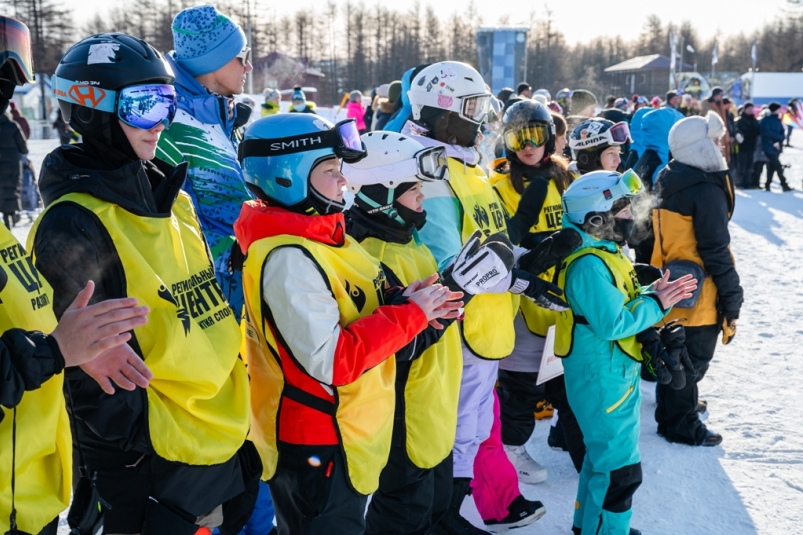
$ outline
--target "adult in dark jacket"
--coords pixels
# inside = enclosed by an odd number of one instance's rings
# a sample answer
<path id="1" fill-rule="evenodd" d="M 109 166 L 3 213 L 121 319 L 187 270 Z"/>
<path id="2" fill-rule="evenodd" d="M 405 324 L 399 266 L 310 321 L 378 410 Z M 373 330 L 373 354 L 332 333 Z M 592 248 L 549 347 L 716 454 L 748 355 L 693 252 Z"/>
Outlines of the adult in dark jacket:
<path id="1" fill-rule="evenodd" d="M 658 424 L 658 433 L 669 441 L 693 445 L 714 446 L 720 444 L 723 437 L 711 431 L 700 421 L 698 411 L 698 382 L 704 377 L 713 356 L 719 334 L 724 330 L 723 342 L 727 344 L 735 333 L 735 325 L 743 300 L 743 292 L 729 247 L 730 241 L 728 226 L 734 207 L 734 191 L 718 141 L 727 131 L 718 114 L 709 112 L 706 117 L 689 117 L 678 122 L 670 131 L 669 144 L 673 158 L 658 177 L 658 189 L 661 193 L 658 208 L 653 211 L 653 226 L 656 238 L 651 264 L 679 275 L 682 261 L 687 269 L 693 264 L 700 270 L 697 277 L 701 282 L 697 302 L 691 307 L 676 306 L 665 318 L 667 322 L 676 320 L 685 327 L 685 347 L 694 366 L 693 373 L 687 373 L 687 385 L 679 391 L 668 385 L 658 385 L 655 417 Z"/>
<path id="2" fill-rule="evenodd" d="M 755 116 L 755 109 L 753 103 L 748 101 L 743 106 L 740 115 L 735 124 L 736 132 L 736 139 L 739 144 L 738 163 L 737 174 L 738 180 L 737 187 L 746 188 L 752 188 L 752 183 L 754 152 L 756 148 L 756 144 L 760 131 L 759 123 Z"/>
<path id="3" fill-rule="evenodd" d="M 25 137 L 26 141 L 30 138 L 30 126 L 28 121 L 20 112 L 16 103 L 12 101 L 9 106 L 9 110 L 13 119 L 20 127 Z"/>
<path id="4" fill-rule="evenodd" d="M 0 212 L 2 212 L 5 225 L 10 229 L 14 223 L 14 217 L 21 208 L 20 204 L 23 168 L 22 157 L 28 153 L 26 140 L 18 124 L 14 122 L 9 113 L 0 113 Z"/>
<path id="5" fill-rule="evenodd" d="M 767 169 L 767 179 L 764 186 L 767 191 L 770 191 L 773 175 L 777 172 L 780 183 L 784 192 L 793 190 L 788 184 L 784 175 L 783 166 L 780 161 L 779 157 L 782 151 L 783 144 L 785 137 L 784 127 L 780 118 L 782 108 L 780 104 L 776 102 L 772 102 L 768 107 L 770 113 L 759 121 L 762 149 L 768 160 Z"/>

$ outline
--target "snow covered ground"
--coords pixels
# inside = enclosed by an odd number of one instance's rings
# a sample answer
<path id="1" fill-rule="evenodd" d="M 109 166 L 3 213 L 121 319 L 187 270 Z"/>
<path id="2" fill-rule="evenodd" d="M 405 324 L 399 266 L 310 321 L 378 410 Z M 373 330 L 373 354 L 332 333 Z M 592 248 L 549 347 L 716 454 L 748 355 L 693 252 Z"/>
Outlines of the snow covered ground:
<path id="1" fill-rule="evenodd" d="M 725 436 L 722 446 L 709 449 L 669 444 L 655 434 L 653 384 L 643 383 L 642 433 L 641 450 L 645 482 L 635 495 L 633 524 L 647 535 L 760 534 L 803 534 L 803 362 L 796 350 L 803 352 L 803 193 L 799 192 L 803 175 L 803 149 L 791 148 L 782 155 L 782 162 L 793 164 L 787 175 L 796 192 L 781 195 L 778 185 L 773 192 L 739 191 L 731 229 L 732 249 L 745 291 L 745 303 L 739 322 L 739 331 L 732 345 L 719 347 L 710 369 L 700 387 L 701 395 L 709 404 L 708 426 Z M 554 451 L 546 445 L 549 421 L 540 421 L 527 447 L 530 453 L 550 470 L 548 482 L 537 486 L 521 485 L 527 498 L 542 500 L 548 514 L 534 524 L 511 533 L 554 535 L 570 534 L 577 477 L 567 453 Z M 45 154 L 55 146 L 52 140 L 31 142 L 32 158 L 38 168 Z M 482 525 L 472 500 L 467 499 L 462 508 L 465 516 Z M 24 243 L 31 224 L 15 227 L 13 231 Z M 803 147 L 803 132 L 796 129 L 792 142 L 797 147 Z M 68 534 L 64 520 L 59 535 Z"/>

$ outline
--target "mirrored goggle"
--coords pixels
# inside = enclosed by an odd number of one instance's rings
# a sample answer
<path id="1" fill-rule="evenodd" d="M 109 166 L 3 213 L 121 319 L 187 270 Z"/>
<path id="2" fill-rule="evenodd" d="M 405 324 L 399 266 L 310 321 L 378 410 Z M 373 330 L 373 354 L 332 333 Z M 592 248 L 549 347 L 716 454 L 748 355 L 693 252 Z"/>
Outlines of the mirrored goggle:
<path id="1" fill-rule="evenodd" d="M 465 118 L 476 123 L 480 123 L 484 121 L 489 111 L 491 99 L 490 95 L 482 94 L 483 95 L 478 95 L 463 97 L 461 111 L 461 115 Z"/>
<path id="2" fill-rule="evenodd" d="M 617 184 L 624 193 L 629 196 L 640 194 L 643 190 L 644 186 L 638 174 L 634 170 L 630 169 L 622 174 L 618 183 Z"/>
<path id="3" fill-rule="evenodd" d="M 628 140 L 632 141 L 631 137 L 628 123 L 623 121 L 616 124 L 608 130 L 612 144 L 625 144 Z"/>
<path id="4" fill-rule="evenodd" d="M 355 119 L 347 119 L 336 124 L 333 130 L 339 139 L 338 143 L 335 146 L 335 153 L 345 161 L 349 163 L 354 163 L 364 158 L 368 154 L 361 138 Z"/>
<path id="5" fill-rule="evenodd" d="M 34 81 L 34 76 L 30 34 L 27 26 L 18 20 L 2 16 L 0 20 L 0 66 L 9 60 L 12 64 L 15 78 L 13 82 L 18 85 Z"/>
<path id="6" fill-rule="evenodd" d="M 418 170 L 418 176 L 426 180 L 444 180 L 448 175 L 448 160 L 445 147 L 431 147 L 422 150 L 415 154 Z"/>
<path id="7" fill-rule="evenodd" d="M 509 150 L 515 152 L 523 150 L 528 143 L 535 147 L 540 147 L 546 144 L 549 138 L 549 127 L 544 124 L 531 124 L 518 129 L 509 131 L 504 134 L 504 139 L 505 147 Z"/>
<path id="8" fill-rule="evenodd" d="M 124 88 L 119 94 L 117 108 L 117 114 L 119 119 L 128 125 L 143 130 L 149 130 L 161 123 L 169 127 L 173 120 L 177 109 L 175 88 L 170 85 L 140 85 Z"/>
<path id="9" fill-rule="evenodd" d="M 620 175 L 616 183 L 608 189 L 598 191 L 583 198 L 570 200 L 564 197 L 565 203 L 569 212 L 578 212 L 591 209 L 613 199 L 619 199 L 625 197 L 632 197 L 640 194 L 643 190 L 643 183 L 637 174 L 631 169 Z"/>

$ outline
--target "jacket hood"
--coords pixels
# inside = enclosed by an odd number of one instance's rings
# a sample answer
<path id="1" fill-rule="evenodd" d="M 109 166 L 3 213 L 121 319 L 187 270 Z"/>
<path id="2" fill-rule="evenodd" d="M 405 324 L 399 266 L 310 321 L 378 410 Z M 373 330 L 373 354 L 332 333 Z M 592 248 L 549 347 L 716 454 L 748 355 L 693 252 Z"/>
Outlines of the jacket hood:
<path id="1" fill-rule="evenodd" d="M 385 130 L 397 132 L 401 132 L 407 120 L 412 115 L 412 107 L 409 100 L 408 93 L 411 87 L 412 81 L 412 75 L 416 68 L 414 67 L 405 72 L 401 79 L 401 91 L 400 96 L 402 107 L 391 120 L 386 123 Z"/>
<path id="2" fill-rule="evenodd" d="M 683 115 L 671 108 L 660 108 L 649 112 L 643 115 L 640 128 L 641 138 L 644 148 L 654 150 L 659 156 L 664 164 L 669 161 L 669 147 L 668 140 L 669 132 L 674 124 L 683 118 Z"/>
<path id="3" fill-rule="evenodd" d="M 227 98 L 210 92 L 186 71 L 177 64 L 174 50 L 164 57 L 172 68 L 176 78 L 174 84 L 177 94 L 177 100 L 178 108 L 183 110 L 204 124 L 217 124 L 221 126 L 228 137 L 231 137 L 237 115 L 236 106 L 234 110 L 233 119 L 228 119 L 228 102 Z"/>
<path id="4" fill-rule="evenodd" d="M 667 165 L 660 174 L 655 188 L 659 199 L 665 199 L 687 188 L 700 184 L 707 183 L 715 185 L 723 190 L 729 200 L 729 212 L 733 212 L 733 204 L 734 200 L 726 171 L 707 172 L 683 163 L 673 159 Z"/>
<path id="5" fill-rule="evenodd" d="M 117 205 L 137 215 L 144 217 L 165 217 L 169 215 L 186 177 L 187 164 L 183 163 L 175 168 L 159 160 L 147 161 L 138 160 L 126 164 L 116 169 L 103 169 L 102 165 L 84 151 L 82 144 L 61 146 L 49 154 L 43 164 L 39 184 L 40 191 L 45 207 L 69 193 L 87 193 L 97 198 Z"/>
<path id="6" fill-rule="evenodd" d="M 640 157 L 645 149 L 642 137 L 642 123 L 644 115 L 655 110 L 651 108 L 641 108 L 635 112 L 631 118 L 630 123 L 630 129 L 633 142 L 631 145 L 631 150 L 635 150 Z"/>
<path id="7" fill-rule="evenodd" d="M 306 215 L 294 213 L 282 208 L 272 206 L 261 200 L 253 200 L 243 204 L 239 217 L 234 224 L 234 232 L 242 252 L 246 254 L 251 245 L 260 239 L 282 235 L 290 235 L 305 238 L 332 246 L 342 246 L 345 240 L 345 219 L 343 213 L 327 215 Z"/>
<path id="8" fill-rule="evenodd" d="M 582 239 L 582 243 L 575 251 L 586 248 L 601 248 L 611 252 L 616 252 L 619 247 L 615 242 L 594 237 L 584 231 L 577 225 L 570 221 L 565 214 L 562 217 L 562 224 L 563 228 L 570 227 L 577 231 L 580 235 Z"/>

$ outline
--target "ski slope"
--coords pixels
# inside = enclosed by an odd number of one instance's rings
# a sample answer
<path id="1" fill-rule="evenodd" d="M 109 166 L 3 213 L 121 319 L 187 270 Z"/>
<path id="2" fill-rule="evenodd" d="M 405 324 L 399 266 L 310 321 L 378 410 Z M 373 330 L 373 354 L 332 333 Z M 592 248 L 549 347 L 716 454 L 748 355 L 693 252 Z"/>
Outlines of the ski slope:
<path id="1" fill-rule="evenodd" d="M 656 435 L 652 414 L 655 407 L 654 384 L 643 383 L 641 446 L 644 482 L 634 498 L 632 525 L 648 535 L 753 535 L 803 534 L 803 360 L 796 350 L 803 350 L 803 194 L 800 190 L 803 176 L 803 149 L 787 149 L 780 160 L 793 165 L 787 175 L 796 192 L 781 195 L 779 186 L 772 192 L 738 191 L 734 218 L 731 225 L 732 249 L 746 294 L 736 338 L 729 346 L 719 346 L 708 374 L 700 386 L 701 397 L 709 402 L 708 426 L 725 436 L 722 446 L 708 449 L 669 444 Z M 548 513 L 532 525 L 511 532 L 515 534 L 570 535 L 577 477 L 567 453 L 551 450 L 546 444 L 549 420 L 539 422 L 527 448 L 533 457 L 549 469 L 549 479 L 541 485 L 520 485 L 526 498 L 542 500 Z M 56 145 L 51 141 L 31 141 L 31 156 L 38 169 L 46 153 Z M 463 503 L 463 514 L 478 525 L 482 525 L 471 498 Z M 24 243 L 30 228 L 30 224 L 14 228 L 14 232 Z M 792 144 L 803 148 L 803 131 L 795 130 Z M 68 534 L 64 518 L 58 534 Z"/>

